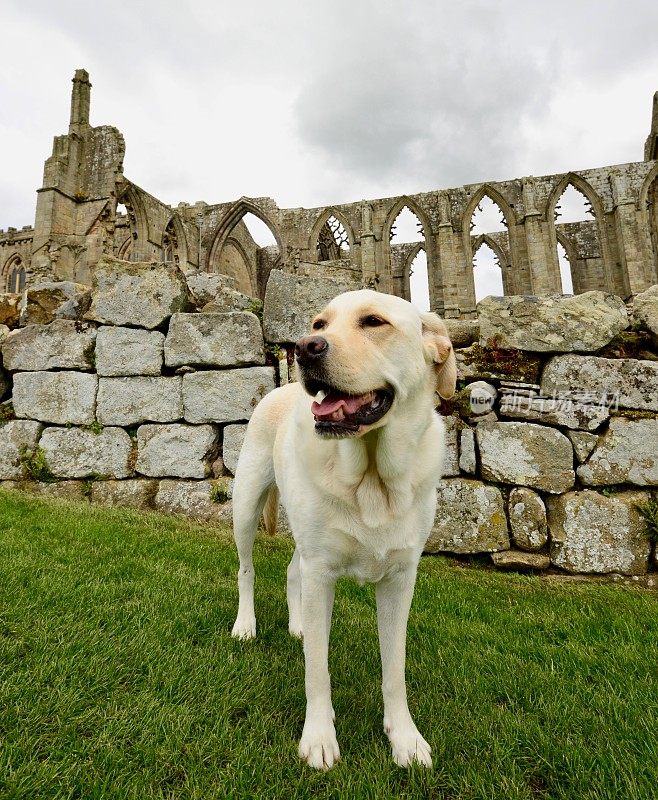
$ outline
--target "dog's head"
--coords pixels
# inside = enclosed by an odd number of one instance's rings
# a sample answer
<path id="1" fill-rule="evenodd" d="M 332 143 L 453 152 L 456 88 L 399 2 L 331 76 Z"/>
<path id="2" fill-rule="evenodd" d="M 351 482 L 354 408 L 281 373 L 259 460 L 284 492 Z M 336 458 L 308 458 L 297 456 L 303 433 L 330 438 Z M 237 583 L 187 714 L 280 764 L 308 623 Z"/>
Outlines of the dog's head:
<path id="1" fill-rule="evenodd" d="M 454 395 L 456 382 L 456 362 L 444 322 L 433 313 L 421 313 L 410 303 L 397 297 L 368 290 L 359 290 L 338 295 L 311 323 L 312 334 L 299 340 L 295 349 L 299 379 L 308 393 L 315 398 L 311 408 L 316 421 L 316 431 L 321 435 L 339 437 L 358 436 L 384 424 L 391 408 L 418 392 L 437 393 L 446 399 Z"/>

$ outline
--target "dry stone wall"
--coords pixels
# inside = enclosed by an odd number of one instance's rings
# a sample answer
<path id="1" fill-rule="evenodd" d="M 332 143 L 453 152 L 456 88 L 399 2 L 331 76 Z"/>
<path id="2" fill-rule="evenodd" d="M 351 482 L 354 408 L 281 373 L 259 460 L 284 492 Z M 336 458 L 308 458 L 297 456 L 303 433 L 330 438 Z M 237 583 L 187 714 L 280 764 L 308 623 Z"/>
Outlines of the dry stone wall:
<path id="1" fill-rule="evenodd" d="M 18 304 L 0 296 L 4 322 L 0 323 L 0 478 L 3 486 L 118 505 L 157 509 L 207 521 L 230 520 L 231 483 L 248 420 L 260 398 L 276 385 L 292 380 L 292 347 L 312 316 L 337 292 L 355 287 L 346 279 L 272 271 L 262 319 L 260 302 L 241 294 L 219 276 L 185 275 L 173 265 L 121 261 L 104 258 L 91 291 L 73 284 L 29 287 Z M 479 320 L 447 320 L 460 367 L 459 392 L 440 406 L 447 428 L 448 455 L 439 488 L 436 520 L 426 548 L 430 553 L 487 554 L 499 568 L 641 575 L 656 570 L 656 551 L 639 508 L 646 506 L 658 486 L 658 287 L 652 287 L 629 304 L 599 290 L 573 296 L 487 298 L 478 305 Z"/>

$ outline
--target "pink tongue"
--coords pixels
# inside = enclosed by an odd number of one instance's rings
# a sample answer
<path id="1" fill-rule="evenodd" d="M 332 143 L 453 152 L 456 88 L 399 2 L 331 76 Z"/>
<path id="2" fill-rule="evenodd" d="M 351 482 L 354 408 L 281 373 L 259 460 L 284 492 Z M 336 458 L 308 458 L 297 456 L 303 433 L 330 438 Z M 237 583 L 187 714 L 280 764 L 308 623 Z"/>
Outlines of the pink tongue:
<path id="1" fill-rule="evenodd" d="M 367 395 L 359 396 L 343 395 L 336 393 L 330 393 L 321 403 L 313 402 L 311 408 L 313 415 L 321 418 L 331 416 L 342 406 L 346 415 L 354 414 L 367 400 Z"/>

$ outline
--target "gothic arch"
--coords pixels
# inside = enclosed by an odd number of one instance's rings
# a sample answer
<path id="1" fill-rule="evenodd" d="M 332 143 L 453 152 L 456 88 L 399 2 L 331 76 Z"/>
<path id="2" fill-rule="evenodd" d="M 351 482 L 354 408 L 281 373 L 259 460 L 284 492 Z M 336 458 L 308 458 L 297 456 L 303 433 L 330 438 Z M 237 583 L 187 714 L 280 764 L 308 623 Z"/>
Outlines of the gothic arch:
<path id="1" fill-rule="evenodd" d="M 508 272 L 513 267 L 515 247 L 514 241 L 516 220 L 516 215 L 512 207 L 499 191 L 489 184 L 482 184 L 472 196 L 466 205 L 461 219 L 463 244 L 467 273 L 465 277 L 469 306 L 476 307 L 475 277 L 473 266 L 473 261 L 480 246 L 484 241 L 500 259 L 503 281 L 503 292 L 509 291 L 510 284 Z M 488 197 L 501 211 L 507 231 L 509 246 L 509 254 L 504 254 L 500 247 L 485 233 L 481 234 L 477 240 L 477 246 L 473 243 L 471 233 L 471 220 L 478 206 L 484 197 Z"/>
<path id="2" fill-rule="evenodd" d="M 330 207 L 323 210 L 317 218 L 311 230 L 308 246 L 314 260 L 317 260 L 317 243 L 322 229 L 332 216 L 341 223 L 348 237 L 349 251 L 349 256 L 353 258 L 355 244 L 356 244 L 354 232 L 350 224 L 344 215 L 339 210 L 334 207 Z"/>
<path id="3" fill-rule="evenodd" d="M 462 231 L 470 238 L 470 223 L 477 207 L 483 198 L 487 197 L 501 209 L 510 238 L 510 247 L 511 245 L 511 232 L 517 221 L 516 215 L 514 210 L 510 204 L 499 191 L 489 184 L 483 184 L 472 196 L 466 206 L 462 215 Z"/>
<path id="4" fill-rule="evenodd" d="M 275 239 L 281 255 L 284 251 L 281 238 L 278 230 L 264 212 L 247 198 L 240 198 L 228 211 L 217 227 L 209 252 L 206 263 L 207 270 L 211 271 L 212 265 L 219 256 L 226 240 L 235 226 L 239 223 L 246 214 L 251 213 L 262 221 L 270 230 Z"/>
<path id="5" fill-rule="evenodd" d="M 163 261 L 167 261 L 167 251 L 170 247 L 172 257 L 170 260 L 175 262 L 180 265 L 184 264 L 188 261 L 187 244 L 184 228 L 177 214 L 173 214 L 168 221 L 163 231 L 162 238 L 162 255 Z"/>
<path id="6" fill-rule="evenodd" d="M 510 256 L 504 250 L 489 234 L 484 233 L 478 235 L 472 245 L 472 250 L 474 257 L 482 244 L 485 244 L 494 252 L 498 259 L 502 270 L 503 266 L 509 266 Z"/>
<path id="7" fill-rule="evenodd" d="M 426 243 L 431 239 L 432 230 L 429 218 L 409 196 L 403 196 L 395 203 L 387 215 L 383 230 L 383 239 L 385 243 L 390 244 L 391 234 L 391 229 L 400 212 L 406 207 L 418 218 L 421 223 L 423 231 L 423 238 Z"/>
<path id="8" fill-rule="evenodd" d="M 570 184 L 589 201 L 594 218 L 603 270 L 603 278 L 606 291 L 615 292 L 616 288 L 611 271 L 611 261 L 607 237 L 605 231 L 605 209 L 601 198 L 588 181 L 575 173 L 571 172 L 564 175 L 558 180 L 550 194 L 544 211 L 551 243 L 551 252 L 553 256 L 553 269 L 559 278 L 559 265 L 557 253 L 557 229 L 554 214 L 557 202 Z M 569 259 L 574 248 L 570 250 L 565 247 Z M 575 262 L 571 261 L 572 269 Z"/>
<path id="9" fill-rule="evenodd" d="M 415 215 L 422 225 L 422 241 L 418 243 L 425 251 L 426 255 L 430 302 L 430 308 L 436 308 L 442 295 L 442 288 L 439 282 L 440 271 L 437 264 L 431 224 L 428 216 L 411 197 L 406 195 L 399 198 L 390 209 L 386 217 L 382 231 L 382 242 L 385 254 L 384 259 L 385 268 L 387 272 L 386 279 L 391 285 L 391 289 L 383 289 L 390 292 L 393 288 L 391 248 L 391 230 L 401 211 L 406 207 Z M 404 278 L 407 300 L 410 296 L 409 277 L 409 266 L 419 251 L 420 246 L 406 265 Z M 439 292 L 439 298 L 435 295 Z"/>
<path id="10" fill-rule="evenodd" d="M 117 196 L 117 202 L 125 205 L 128 214 L 131 236 L 133 244 L 130 250 L 135 260 L 147 260 L 150 255 L 148 246 L 149 236 L 148 216 L 138 190 L 130 183 Z M 125 243 L 120 249 L 126 251 Z"/>
<path id="11" fill-rule="evenodd" d="M 22 256 L 18 253 L 12 253 L 6 261 L 2 271 L 2 292 L 19 293 L 24 289 L 27 275 L 27 271 L 24 264 Z"/>

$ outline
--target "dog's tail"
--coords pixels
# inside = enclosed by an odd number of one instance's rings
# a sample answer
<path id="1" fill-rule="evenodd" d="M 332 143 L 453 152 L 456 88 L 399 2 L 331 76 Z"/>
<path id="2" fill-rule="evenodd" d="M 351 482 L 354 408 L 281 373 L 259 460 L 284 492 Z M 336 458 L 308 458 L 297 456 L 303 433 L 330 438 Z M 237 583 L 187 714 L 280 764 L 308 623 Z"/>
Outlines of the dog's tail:
<path id="1" fill-rule="evenodd" d="M 263 517 L 266 533 L 273 536 L 276 532 L 278 518 L 279 492 L 276 483 L 269 488 L 263 511 Z"/>

